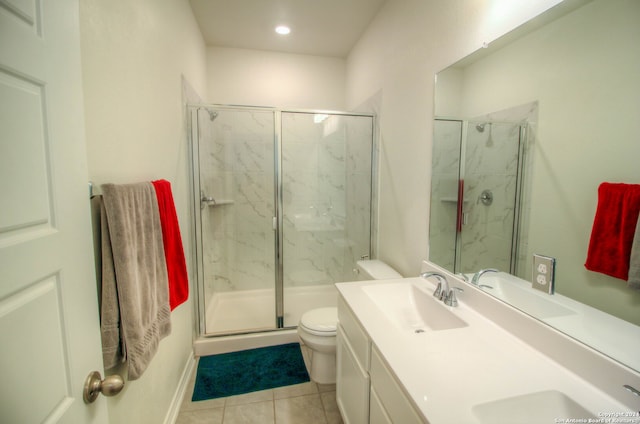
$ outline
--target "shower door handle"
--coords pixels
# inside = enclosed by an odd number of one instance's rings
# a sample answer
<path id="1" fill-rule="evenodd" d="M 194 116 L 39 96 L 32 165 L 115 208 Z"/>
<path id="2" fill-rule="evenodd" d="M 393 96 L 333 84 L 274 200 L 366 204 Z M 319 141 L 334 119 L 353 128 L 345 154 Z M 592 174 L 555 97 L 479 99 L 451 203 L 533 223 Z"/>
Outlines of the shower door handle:
<path id="1" fill-rule="evenodd" d="M 204 192 L 201 192 L 201 209 L 203 209 L 207 206 L 211 205 L 215 206 L 216 205 L 216 201 L 214 197 L 208 196 L 205 195 Z"/>

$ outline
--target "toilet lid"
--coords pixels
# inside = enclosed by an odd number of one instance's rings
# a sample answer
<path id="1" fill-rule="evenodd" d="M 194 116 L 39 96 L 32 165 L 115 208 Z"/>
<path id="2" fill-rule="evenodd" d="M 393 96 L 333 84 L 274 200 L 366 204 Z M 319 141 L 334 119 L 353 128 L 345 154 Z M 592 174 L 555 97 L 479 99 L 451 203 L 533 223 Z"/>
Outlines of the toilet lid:
<path id="1" fill-rule="evenodd" d="M 330 336 L 335 335 L 337 322 L 337 307 L 325 307 L 311 310 L 303 314 L 299 323 L 313 334 Z"/>

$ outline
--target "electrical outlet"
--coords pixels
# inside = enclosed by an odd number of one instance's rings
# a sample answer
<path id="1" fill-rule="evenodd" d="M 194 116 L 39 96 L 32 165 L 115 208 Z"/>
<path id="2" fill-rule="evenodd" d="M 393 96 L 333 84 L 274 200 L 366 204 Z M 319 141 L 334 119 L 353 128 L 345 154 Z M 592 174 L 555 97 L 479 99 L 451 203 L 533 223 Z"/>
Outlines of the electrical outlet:
<path id="1" fill-rule="evenodd" d="M 556 262 L 555 258 L 537 254 L 533 254 L 533 263 L 532 288 L 545 292 L 549 294 L 553 294 L 554 290 L 555 262 Z"/>

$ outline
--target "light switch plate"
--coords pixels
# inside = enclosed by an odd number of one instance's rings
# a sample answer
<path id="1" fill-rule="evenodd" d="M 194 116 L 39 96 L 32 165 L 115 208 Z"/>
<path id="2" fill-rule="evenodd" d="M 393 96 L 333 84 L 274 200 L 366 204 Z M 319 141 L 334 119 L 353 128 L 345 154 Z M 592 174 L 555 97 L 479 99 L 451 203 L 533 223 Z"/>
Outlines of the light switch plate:
<path id="1" fill-rule="evenodd" d="M 533 288 L 550 294 L 554 293 L 555 264 L 556 262 L 555 258 L 537 254 L 533 254 L 532 285 Z"/>

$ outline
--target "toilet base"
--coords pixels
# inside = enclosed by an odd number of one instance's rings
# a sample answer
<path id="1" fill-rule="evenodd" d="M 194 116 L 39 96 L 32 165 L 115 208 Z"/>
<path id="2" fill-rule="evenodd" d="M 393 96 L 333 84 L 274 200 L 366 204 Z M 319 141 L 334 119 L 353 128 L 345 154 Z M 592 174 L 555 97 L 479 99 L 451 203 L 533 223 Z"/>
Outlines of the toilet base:
<path id="1" fill-rule="evenodd" d="M 335 352 L 331 353 L 325 353 L 308 349 L 311 356 L 310 361 L 310 376 L 311 380 L 319 384 L 336 384 L 336 356 Z"/>

